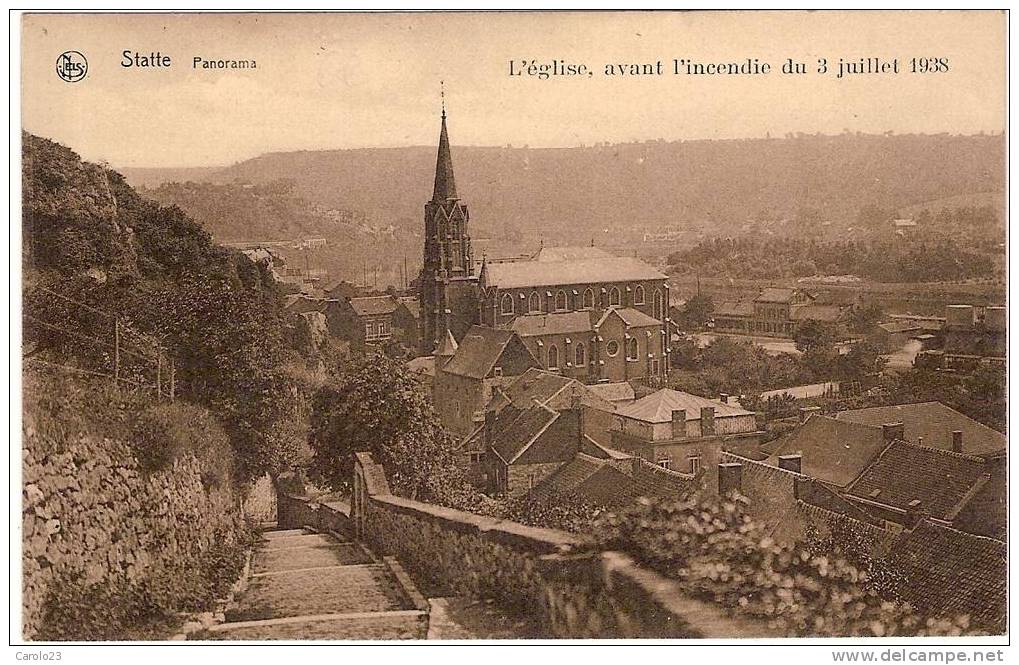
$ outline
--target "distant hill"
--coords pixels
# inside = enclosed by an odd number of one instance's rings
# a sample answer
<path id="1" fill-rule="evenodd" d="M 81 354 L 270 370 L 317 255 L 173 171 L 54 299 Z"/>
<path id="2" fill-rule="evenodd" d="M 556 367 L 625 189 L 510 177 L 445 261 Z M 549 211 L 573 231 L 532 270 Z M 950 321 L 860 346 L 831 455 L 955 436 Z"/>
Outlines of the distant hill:
<path id="1" fill-rule="evenodd" d="M 737 232 L 751 219 L 794 219 L 806 208 L 826 220 L 851 222 L 865 204 L 894 209 L 986 192 L 1001 200 L 1004 185 L 1005 142 L 1002 135 L 842 135 L 798 135 L 775 139 L 662 141 L 555 149 L 500 147 L 459 147 L 452 150 L 459 192 L 471 207 L 475 233 L 497 236 L 538 235 L 565 242 L 587 241 L 597 230 L 617 229 L 616 236 L 669 227 L 711 234 Z M 215 171 L 187 173 L 187 177 L 222 183 L 234 182 L 267 183 L 283 179 L 294 181 L 296 194 L 322 208 L 365 212 L 379 225 L 419 233 L 423 205 L 430 195 L 435 156 L 434 146 L 419 147 L 271 153 Z M 158 174 L 127 169 L 126 175 L 132 183 Z"/>

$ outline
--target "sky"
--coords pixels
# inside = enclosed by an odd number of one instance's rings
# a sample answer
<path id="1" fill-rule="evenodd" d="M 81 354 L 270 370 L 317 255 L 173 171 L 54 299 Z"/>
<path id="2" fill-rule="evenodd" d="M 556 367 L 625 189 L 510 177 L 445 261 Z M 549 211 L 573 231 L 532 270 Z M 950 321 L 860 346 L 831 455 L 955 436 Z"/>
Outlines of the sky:
<path id="1" fill-rule="evenodd" d="M 778 137 L 790 132 L 953 133 L 1001 132 L 1005 124 L 1005 18 L 1001 12 L 867 12 L 620 12 L 493 13 L 25 15 L 22 20 L 22 125 L 27 131 L 59 141 L 88 159 L 122 167 L 223 166 L 268 152 L 434 144 L 441 82 L 443 80 L 453 144 L 555 147 L 638 140 Z M 804 76 L 673 76 L 670 70 L 674 57 L 707 62 L 738 62 L 752 57 L 778 68 L 788 57 L 807 64 L 812 73 Z M 839 59 L 899 58 L 899 75 L 814 75 L 818 58 L 825 58 L 832 73 Z M 585 63 L 595 75 L 541 78 L 509 75 L 509 61 Z M 71 84 L 55 75 L 58 54 L 73 49 L 88 57 L 86 78 Z M 654 63 L 661 59 L 665 75 L 635 78 L 603 76 L 606 63 Z M 173 59 L 170 68 L 121 67 L 124 50 L 145 54 L 156 51 Z M 192 67 L 194 58 L 255 60 L 257 69 L 207 70 Z M 908 74 L 912 57 L 947 58 L 948 73 Z"/>

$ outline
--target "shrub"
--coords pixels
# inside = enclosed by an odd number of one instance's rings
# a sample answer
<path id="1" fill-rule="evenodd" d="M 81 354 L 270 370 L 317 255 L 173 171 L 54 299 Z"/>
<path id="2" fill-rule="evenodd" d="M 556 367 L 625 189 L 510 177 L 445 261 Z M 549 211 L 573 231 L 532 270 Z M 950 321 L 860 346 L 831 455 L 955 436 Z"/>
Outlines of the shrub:
<path id="1" fill-rule="evenodd" d="M 784 545 L 774 542 L 744 511 L 745 500 L 707 495 L 678 500 L 642 499 L 636 506 L 602 518 L 593 530 L 603 548 L 625 551 L 667 576 L 678 579 L 691 594 L 716 602 L 729 610 L 761 619 L 794 636 L 821 636 L 959 635 L 969 626 L 966 617 L 948 619 L 921 617 L 908 606 L 882 599 L 867 574 L 840 556 L 816 554 L 803 544 Z"/>

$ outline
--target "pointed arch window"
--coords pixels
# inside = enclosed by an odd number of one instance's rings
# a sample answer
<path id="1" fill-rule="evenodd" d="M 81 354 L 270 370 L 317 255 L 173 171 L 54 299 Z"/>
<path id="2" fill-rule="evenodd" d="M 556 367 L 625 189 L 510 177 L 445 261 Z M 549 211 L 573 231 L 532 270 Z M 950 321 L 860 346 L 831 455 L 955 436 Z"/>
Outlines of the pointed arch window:
<path id="1" fill-rule="evenodd" d="M 636 338 L 632 338 L 627 341 L 627 360 L 639 360 L 639 349 L 638 342 Z"/>
<path id="2" fill-rule="evenodd" d="M 548 361 L 547 363 L 548 369 L 558 369 L 559 365 L 559 354 L 557 346 L 553 344 L 549 346 L 547 355 Z"/>
<path id="3" fill-rule="evenodd" d="M 645 304 L 645 288 L 641 285 L 639 285 L 634 289 L 633 302 L 636 305 L 641 305 Z"/>
<path id="4" fill-rule="evenodd" d="M 577 343 L 575 350 L 575 365 L 578 367 L 582 367 L 586 365 L 586 349 L 584 343 Z"/>
<path id="5" fill-rule="evenodd" d="M 559 290 L 556 294 L 554 303 L 556 311 L 564 311 L 568 309 L 568 298 L 567 294 L 565 290 Z"/>
<path id="6" fill-rule="evenodd" d="M 654 317 L 660 321 L 664 319 L 664 299 L 661 291 L 656 289 L 654 296 Z"/>
<path id="7" fill-rule="evenodd" d="M 620 291 L 618 287 L 613 287 L 609 293 L 609 305 L 620 305 L 621 299 L 621 295 Z"/>
<path id="8" fill-rule="evenodd" d="M 528 301 L 528 312 L 541 312 L 540 298 L 539 294 L 535 291 L 530 294 Z"/>
<path id="9" fill-rule="evenodd" d="M 583 295 L 583 307 L 586 309 L 590 309 L 594 308 L 594 292 L 591 288 L 587 288 Z"/>
<path id="10" fill-rule="evenodd" d="M 504 294 L 501 300 L 501 310 L 502 314 L 510 315 L 514 313 L 514 307 L 512 295 L 507 293 L 508 294 Z"/>

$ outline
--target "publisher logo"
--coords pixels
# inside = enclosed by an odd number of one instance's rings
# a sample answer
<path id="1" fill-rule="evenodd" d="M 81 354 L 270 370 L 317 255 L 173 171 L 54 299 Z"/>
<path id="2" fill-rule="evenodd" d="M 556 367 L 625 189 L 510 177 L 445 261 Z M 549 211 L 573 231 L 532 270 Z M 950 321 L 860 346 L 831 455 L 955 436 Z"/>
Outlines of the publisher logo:
<path id="1" fill-rule="evenodd" d="M 59 77 L 66 82 L 76 82 L 81 80 L 86 76 L 88 69 L 88 65 L 87 60 L 83 54 L 74 50 L 63 52 L 57 59 L 56 64 L 56 72 Z"/>

